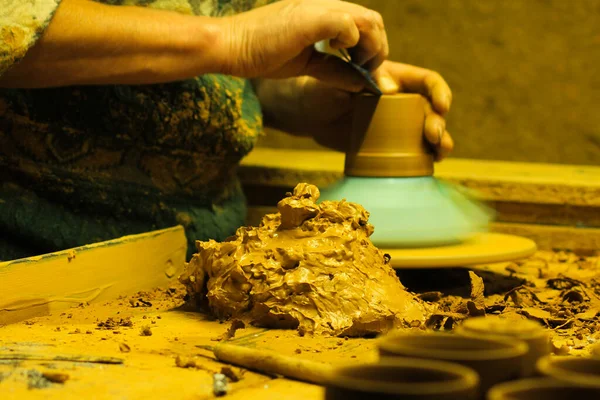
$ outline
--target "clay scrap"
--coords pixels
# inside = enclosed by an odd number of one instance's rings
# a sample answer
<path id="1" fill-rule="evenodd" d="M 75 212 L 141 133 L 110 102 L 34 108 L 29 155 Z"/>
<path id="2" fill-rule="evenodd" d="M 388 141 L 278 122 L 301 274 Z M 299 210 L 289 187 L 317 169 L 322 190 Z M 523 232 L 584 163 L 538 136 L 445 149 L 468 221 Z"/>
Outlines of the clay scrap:
<path id="1" fill-rule="evenodd" d="M 522 320 L 531 320 L 547 328 L 550 335 L 554 353 L 558 355 L 589 355 L 593 345 L 600 342 L 600 253 L 582 253 L 558 251 L 539 251 L 533 256 L 526 259 L 510 262 L 477 266 L 476 272 L 459 269 L 453 270 L 438 270 L 425 276 L 422 271 L 405 271 L 401 276 L 407 286 L 419 294 L 420 299 L 439 305 L 424 324 L 429 329 L 451 331 L 469 317 L 481 315 L 513 321 L 517 324 Z"/>
<path id="2" fill-rule="evenodd" d="M 419 325 L 425 321 L 428 305 L 406 290 L 389 264 L 389 257 L 373 245 L 369 239 L 375 228 L 368 222 L 369 214 L 361 205 L 345 201 L 324 201 L 318 204 L 319 192 L 318 187 L 308 184 L 298 184 L 292 193 L 278 203 L 278 213 L 265 215 L 258 227 L 240 227 L 234 236 L 221 243 L 212 240 L 196 243 L 198 251 L 187 266 L 181 280 L 187 287 L 189 296 L 197 300 L 221 320 L 236 318 L 262 327 L 297 329 L 300 334 L 310 333 L 343 336 L 364 336 L 385 332 L 395 327 Z"/>

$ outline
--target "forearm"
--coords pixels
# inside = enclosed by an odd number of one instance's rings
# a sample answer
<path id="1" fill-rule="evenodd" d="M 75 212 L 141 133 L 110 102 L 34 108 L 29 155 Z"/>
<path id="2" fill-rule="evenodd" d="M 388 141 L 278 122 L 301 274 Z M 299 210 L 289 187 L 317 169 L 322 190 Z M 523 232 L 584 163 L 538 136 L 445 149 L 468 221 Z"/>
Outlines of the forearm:
<path id="1" fill-rule="evenodd" d="M 22 60 L 0 77 L 0 87 L 34 88 L 83 84 L 146 84 L 173 81 L 212 72 L 220 72 L 222 65 L 222 52 L 219 52 L 220 28 L 217 20 L 209 17 L 191 16 L 139 7 L 117 6 L 104 5 L 87 0 L 63 0 L 43 35 Z"/>

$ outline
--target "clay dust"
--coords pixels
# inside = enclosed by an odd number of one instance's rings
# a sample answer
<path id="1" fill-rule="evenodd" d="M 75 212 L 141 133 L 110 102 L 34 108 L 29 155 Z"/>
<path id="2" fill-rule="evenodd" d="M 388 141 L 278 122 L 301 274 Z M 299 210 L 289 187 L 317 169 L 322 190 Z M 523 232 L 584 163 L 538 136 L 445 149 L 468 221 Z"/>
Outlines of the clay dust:
<path id="1" fill-rule="evenodd" d="M 452 330 L 464 320 L 470 317 L 483 315 L 517 320 L 522 319 L 532 320 L 547 328 L 550 332 L 555 354 L 588 355 L 593 344 L 600 342 L 600 257 L 596 255 L 580 255 L 570 252 L 539 251 L 534 256 L 521 261 L 479 266 L 473 271 L 459 270 L 432 271 L 446 281 L 446 287 L 437 291 L 426 291 L 420 294 L 421 298 L 440 307 L 427 320 L 426 327 L 435 330 Z M 447 283 L 454 281 L 454 285 Z"/>
<path id="2" fill-rule="evenodd" d="M 200 348 L 215 345 L 215 338 L 243 345 L 268 348 L 283 353 L 334 364 L 374 356 L 372 340 L 363 339 L 351 340 L 317 337 L 299 338 L 296 332 L 287 330 L 267 330 L 249 326 L 242 328 L 239 323 L 222 323 L 208 315 L 199 313 L 186 305 L 186 290 L 181 284 L 168 288 L 158 289 L 108 302 L 89 305 L 83 304 L 63 312 L 0 327 L 0 398 L 5 399 L 77 399 L 86 398 L 111 399 L 116 397 L 137 398 L 173 398 L 176 392 L 176 398 L 213 398 L 213 374 L 221 373 L 228 377 L 230 390 L 227 398 L 286 398 L 290 399 L 321 398 L 321 388 L 302 383 L 279 379 L 238 368 L 215 361 L 212 352 Z M 141 330 L 146 327 L 151 328 L 152 336 L 141 336 Z M 139 298 L 152 305 L 143 307 Z M 301 349 L 302 354 L 294 354 L 295 349 Z"/>

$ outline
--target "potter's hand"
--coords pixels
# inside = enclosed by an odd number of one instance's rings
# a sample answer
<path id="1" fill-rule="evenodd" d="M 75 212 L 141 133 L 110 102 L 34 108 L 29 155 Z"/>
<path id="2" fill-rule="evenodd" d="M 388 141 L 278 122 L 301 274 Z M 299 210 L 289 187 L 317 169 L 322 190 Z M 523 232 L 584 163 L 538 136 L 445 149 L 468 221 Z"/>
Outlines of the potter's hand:
<path id="1" fill-rule="evenodd" d="M 429 100 L 426 110 L 426 116 L 424 134 L 426 138 L 436 149 L 436 158 L 438 162 L 445 157 L 452 151 L 454 144 L 450 135 L 447 131 L 444 117 L 451 107 L 452 95 L 450 88 L 441 75 L 436 72 L 410 65 L 386 61 L 374 72 L 374 76 L 380 88 L 384 94 L 392 94 L 400 92 L 420 93 Z"/>
<path id="2" fill-rule="evenodd" d="M 341 151 L 345 151 L 346 141 L 351 128 L 352 112 L 351 92 L 358 92 L 364 88 L 345 84 L 346 82 L 330 82 L 324 83 L 309 77 L 302 77 L 288 80 L 260 80 L 256 82 L 256 89 L 263 108 L 266 124 L 290 133 L 302 136 L 312 136 L 319 144 Z M 442 77 L 436 72 L 404 64 L 386 61 L 373 73 L 384 94 L 391 94 L 401 92 L 412 92 L 424 94 L 429 101 L 426 112 L 424 135 L 436 148 L 436 158 L 439 162 L 453 149 L 453 142 L 445 127 L 444 115 L 449 111 L 452 97 L 450 89 Z"/>
<path id="3" fill-rule="evenodd" d="M 328 40 L 333 48 L 349 48 L 354 61 L 374 71 L 388 56 L 388 44 L 381 14 L 352 3 L 336 0 L 283 0 L 278 2 L 243 13 L 220 19 L 220 32 L 219 46 L 221 50 L 222 72 L 229 75 L 251 78 L 259 77 L 268 78 L 284 78 L 308 75 L 338 85 L 346 85 L 355 89 L 361 86 L 361 79 L 340 60 L 317 52 L 314 48 L 314 44 L 323 40 Z"/>

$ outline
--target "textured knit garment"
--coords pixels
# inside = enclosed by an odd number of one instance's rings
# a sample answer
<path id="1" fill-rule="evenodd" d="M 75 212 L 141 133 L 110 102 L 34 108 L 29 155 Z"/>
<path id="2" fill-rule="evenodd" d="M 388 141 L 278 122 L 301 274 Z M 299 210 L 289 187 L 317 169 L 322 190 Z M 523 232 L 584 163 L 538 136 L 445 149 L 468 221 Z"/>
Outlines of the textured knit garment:
<path id="1" fill-rule="evenodd" d="M 247 207 L 235 172 L 240 159 L 250 151 L 263 128 L 260 105 L 248 80 L 219 75 L 205 75 L 189 80 L 167 84 L 132 86 L 125 85 L 72 87 L 28 90 L 0 89 L 0 261 L 50 252 L 118 237 L 181 224 L 185 227 L 191 254 L 194 240 L 224 239 L 244 222 Z M 20 60 L 43 33 L 59 4 L 60 0 L 0 0 L 0 75 Z M 104 0 L 111 5 L 134 5 L 164 9 L 198 15 L 222 16 L 240 12 L 265 4 L 269 0 Z"/>

